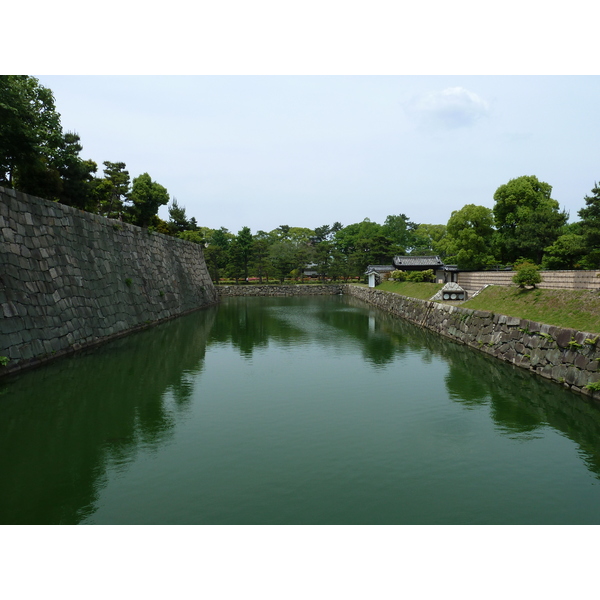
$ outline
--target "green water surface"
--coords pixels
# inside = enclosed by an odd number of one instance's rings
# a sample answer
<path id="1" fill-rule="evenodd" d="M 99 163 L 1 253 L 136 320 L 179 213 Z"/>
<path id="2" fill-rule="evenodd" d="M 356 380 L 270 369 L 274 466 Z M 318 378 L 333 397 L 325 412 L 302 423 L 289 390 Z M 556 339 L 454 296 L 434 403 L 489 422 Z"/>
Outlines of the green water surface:
<path id="1" fill-rule="evenodd" d="M 230 298 L 216 306 L 32 371 L 0 380 L 0 524 L 600 524 L 600 414 L 596 406 L 558 386 L 408 324 L 347 296 L 303 298 Z"/>

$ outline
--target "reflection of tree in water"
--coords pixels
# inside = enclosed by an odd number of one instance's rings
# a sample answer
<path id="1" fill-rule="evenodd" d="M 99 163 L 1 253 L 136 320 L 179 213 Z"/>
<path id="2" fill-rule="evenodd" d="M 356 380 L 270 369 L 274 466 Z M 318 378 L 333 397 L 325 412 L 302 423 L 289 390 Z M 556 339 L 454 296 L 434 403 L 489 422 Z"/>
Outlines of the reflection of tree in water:
<path id="1" fill-rule="evenodd" d="M 245 356 L 250 356 L 255 348 L 266 347 L 271 339 L 293 345 L 310 339 L 334 345 L 338 339 L 350 338 L 360 344 L 366 360 L 375 365 L 384 365 L 408 351 L 429 362 L 434 357 L 447 363 L 446 387 L 452 399 L 472 409 L 487 404 L 500 432 L 526 440 L 549 425 L 577 443 L 590 470 L 600 475 L 600 412 L 581 398 L 555 385 L 388 314 L 348 297 L 313 299 L 237 299 L 105 345 L 93 351 L 0 382 L 0 474 L 4 490 L 0 497 L 0 523 L 75 523 L 94 513 L 97 491 L 103 486 L 107 467 L 128 463 L 139 447 L 156 448 L 171 436 L 177 416 L 190 407 L 195 378 L 202 368 L 206 344 L 232 343 Z M 301 304 L 310 307 L 304 313 Z"/>
<path id="2" fill-rule="evenodd" d="M 130 460 L 140 444 L 154 449 L 171 434 L 176 414 L 186 410 L 191 397 L 191 377 L 200 372 L 205 353 L 206 337 L 215 315 L 215 308 L 209 308 L 150 329 L 109 343 L 90 351 L 2 381 L 0 387 L 0 472 L 4 493 L 0 495 L 0 523 L 76 523 L 93 512 L 97 489 L 102 485 L 108 463 L 118 464 Z"/>
<path id="3" fill-rule="evenodd" d="M 447 390 L 452 399 L 467 406 L 490 404 L 492 418 L 502 431 L 515 434 L 531 432 L 539 428 L 542 424 L 538 408 L 527 402 L 527 398 L 540 392 L 539 382 L 530 374 L 512 369 L 508 365 L 494 364 L 486 357 L 466 347 L 452 344 L 445 350 L 445 359 L 450 368 L 445 378 Z"/>
<path id="4" fill-rule="evenodd" d="M 396 343 L 396 354 L 409 351 L 429 360 L 434 356 L 448 364 L 449 370 L 445 378 L 446 387 L 450 398 L 470 409 L 486 405 L 490 405 L 490 414 L 499 431 L 513 437 L 525 440 L 540 435 L 543 427 L 550 426 L 578 444 L 588 468 L 600 477 L 600 408 L 582 397 L 528 372 L 485 355 L 472 348 L 455 343 L 441 336 L 387 313 L 377 313 L 376 324 L 377 331 L 389 335 Z"/>
<path id="5" fill-rule="evenodd" d="M 364 357 L 367 361 L 377 366 L 388 364 L 398 355 L 405 352 L 404 345 L 400 337 L 382 327 L 382 313 L 377 312 L 376 319 L 373 310 L 365 310 L 364 305 L 360 306 L 347 303 L 354 307 L 350 309 L 334 310 L 325 306 L 315 314 L 321 323 L 334 328 L 356 342 L 362 349 Z M 339 305 L 341 309 L 344 305 Z"/>
<path id="6" fill-rule="evenodd" d="M 282 301 L 288 300 L 288 305 L 292 305 L 294 299 L 268 298 L 242 298 L 231 297 L 220 303 L 218 307 L 218 318 L 210 333 L 209 346 L 215 343 L 230 343 L 239 350 L 242 356 L 250 358 L 255 348 L 267 347 L 270 339 L 285 340 L 295 340 L 305 335 L 302 329 L 294 326 L 284 319 L 278 317 L 267 309 L 270 306 L 281 306 Z"/>
<path id="7" fill-rule="evenodd" d="M 600 476 L 600 409 L 584 398 L 523 370 L 482 354 L 473 349 L 444 340 L 443 358 L 447 361 L 450 369 L 445 379 L 450 397 L 470 407 L 475 403 L 489 404 L 491 416 L 500 431 L 510 436 L 525 440 L 540 436 L 543 428 L 550 426 L 578 444 L 589 469 Z"/>
<path id="8" fill-rule="evenodd" d="M 431 362 L 432 354 L 429 349 L 423 349 L 419 342 L 412 341 L 406 326 L 415 329 L 412 325 L 371 307 L 353 297 L 317 296 L 311 297 L 271 298 L 267 297 L 253 298 L 229 298 L 220 304 L 218 320 L 210 335 L 210 344 L 215 342 L 230 343 L 245 357 L 250 357 L 255 348 L 266 347 L 271 339 L 283 345 L 291 346 L 302 341 L 310 340 L 324 345 L 339 344 L 340 336 L 350 339 L 361 347 L 365 360 L 377 367 L 391 363 L 395 358 L 409 350 L 420 353 L 425 362 Z M 332 337 L 332 329 L 336 335 Z"/>

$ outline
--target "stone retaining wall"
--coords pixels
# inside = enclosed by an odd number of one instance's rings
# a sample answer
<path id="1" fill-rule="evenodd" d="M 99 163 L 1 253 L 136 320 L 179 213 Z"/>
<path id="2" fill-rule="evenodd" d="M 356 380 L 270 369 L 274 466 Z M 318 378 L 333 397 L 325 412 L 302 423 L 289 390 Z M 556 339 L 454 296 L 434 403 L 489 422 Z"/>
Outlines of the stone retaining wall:
<path id="1" fill-rule="evenodd" d="M 217 285 L 216 289 L 219 296 L 274 296 L 278 297 L 282 296 L 331 295 L 342 294 L 346 286 L 338 284 L 328 284 L 324 285 L 314 284 L 290 285 L 256 285 Z"/>
<path id="2" fill-rule="evenodd" d="M 543 281 L 536 286 L 543 289 L 585 289 L 600 290 L 600 271 L 566 271 L 539 271 Z M 465 289 L 472 290 L 476 290 L 481 288 L 486 284 L 506 286 L 514 285 L 512 281 L 515 272 L 507 271 L 484 271 L 480 272 L 458 272 L 458 284 Z"/>
<path id="3" fill-rule="evenodd" d="M 0 367 L 0 374 L 5 374 L 124 334 L 148 325 L 181 315 L 216 302 L 218 298 L 205 264 L 202 248 L 198 245 L 145 230 L 131 225 L 0 187 L 0 355 L 11 359 L 6 367 Z"/>
<path id="4" fill-rule="evenodd" d="M 561 384 L 577 392 L 600 399 L 600 393 L 585 389 L 587 384 L 600 381 L 599 363 L 600 359 L 600 337 L 595 334 L 557 327 L 517 318 L 401 296 L 393 293 L 348 284 L 345 292 L 420 326 L 424 327 L 466 345 Z"/>

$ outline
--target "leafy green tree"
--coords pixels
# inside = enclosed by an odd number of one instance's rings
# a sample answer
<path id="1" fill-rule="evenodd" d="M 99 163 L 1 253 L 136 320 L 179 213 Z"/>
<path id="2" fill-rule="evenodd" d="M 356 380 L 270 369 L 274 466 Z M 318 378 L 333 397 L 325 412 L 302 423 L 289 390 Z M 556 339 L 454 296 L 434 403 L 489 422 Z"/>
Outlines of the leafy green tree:
<path id="1" fill-rule="evenodd" d="M 446 234 L 443 245 L 448 262 L 457 264 L 461 270 L 479 270 L 496 262 L 494 255 L 491 248 L 494 235 L 494 219 L 492 210 L 483 206 L 470 204 L 457 211 L 453 211 L 446 227 Z"/>
<path id="2" fill-rule="evenodd" d="M 129 172 L 125 169 L 126 165 L 124 162 L 116 162 L 104 161 L 104 179 L 109 183 L 104 188 L 105 192 L 103 197 L 100 199 L 99 212 L 110 218 L 118 218 L 123 212 L 125 208 L 125 203 L 128 201 L 130 192 L 130 177 Z"/>
<path id="3" fill-rule="evenodd" d="M 498 188 L 494 195 L 495 205 L 493 210 L 502 260 L 506 262 L 512 262 L 521 257 L 527 258 L 537 264 L 541 263 L 544 253 L 544 249 L 554 243 L 560 235 L 562 227 L 567 223 L 568 215 L 560 209 L 558 202 L 551 198 L 552 187 L 548 184 L 540 181 L 534 176 L 523 176 L 512 180 Z"/>
<path id="4" fill-rule="evenodd" d="M 290 229 L 291 229 L 289 225 L 280 225 L 280 226 L 271 232 L 270 232 L 274 239 L 279 240 L 290 240 Z"/>
<path id="5" fill-rule="evenodd" d="M 229 264 L 230 270 L 237 282 L 241 276 L 247 281 L 249 273 L 249 264 L 252 258 L 253 238 L 251 231 L 248 227 L 243 227 L 232 241 L 229 248 Z"/>
<path id="6" fill-rule="evenodd" d="M 312 244 L 318 244 L 329 239 L 331 235 L 331 228 L 328 224 L 315 228 L 314 234 L 311 239 Z"/>
<path id="7" fill-rule="evenodd" d="M 81 159 L 79 154 L 83 148 L 81 144 L 79 134 L 69 132 L 64 135 L 61 144 L 57 151 L 55 162 L 56 168 L 61 178 L 61 187 L 57 198 L 61 203 L 84 210 L 95 211 L 97 206 L 94 194 L 94 174 L 97 170 L 97 165 L 94 161 Z"/>
<path id="8" fill-rule="evenodd" d="M 556 269 L 566 269 L 571 270 L 584 268 L 585 260 L 588 253 L 585 237 L 582 233 L 582 226 L 581 221 L 564 226 L 562 235 L 550 246 L 546 248 L 542 264 L 542 268 L 551 270 Z"/>
<path id="9" fill-rule="evenodd" d="M 269 259 L 272 270 L 275 276 L 283 283 L 286 277 L 290 276 L 292 270 L 297 267 L 297 249 L 296 244 L 289 240 L 281 240 L 272 244 L 269 249 Z"/>
<path id="10" fill-rule="evenodd" d="M 57 152 L 63 140 L 60 116 L 56 110 L 52 90 L 41 85 L 35 77 L 15 75 L 2 75 L 0 81 L 0 183 L 16 188 L 24 192 L 56 200 L 61 188 L 60 176 L 54 164 Z"/>
<path id="11" fill-rule="evenodd" d="M 414 235 L 417 225 L 409 220 L 407 216 L 403 214 L 397 215 L 388 215 L 382 227 L 381 233 L 394 243 L 394 255 L 403 255 L 407 253 L 408 249 L 413 247 L 416 241 Z"/>
<path id="12" fill-rule="evenodd" d="M 331 243 L 331 263 L 329 267 L 329 275 L 335 280 L 342 278 L 346 280 L 352 275 L 348 259 L 340 250 L 336 248 L 332 241 Z"/>
<path id="13" fill-rule="evenodd" d="M 144 173 L 134 179 L 131 192 L 130 198 L 133 204 L 129 209 L 133 224 L 142 227 L 146 227 L 150 224 L 153 217 L 157 215 L 160 206 L 168 204 L 169 200 L 169 195 L 166 189 L 161 185 L 153 181 L 148 173 Z"/>
<path id="14" fill-rule="evenodd" d="M 218 283 L 220 279 L 221 273 L 228 263 L 229 259 L 229 247 L 233 236 L 226 228 L 222 227 L 214 231 L 211 236 L 207 238 L 207 245 L 204 253 L 207 266 L 214 282 Z"/>
<path id="15" fill-rule="evenodd" d="M 317 271 L 324 283 L 326 277 L 332 275 L 332 268 L 334 263 L 333 254 L 334 248 L 332 242 L 325 239 L 314 246 L 314 260 L 316 264 Z"/>
<path id="16" fill-rule="evenodd" d="M 173 235 L 187 231 L 194 231 L 197 227 L 194 219 L 193 221 L 187 218 L 185 207 L 179 205 L 177 200 L 174 196 L 171 203 L 168 207 L 169 220 L 168 223 L 170 233 Z"/>
<path id="17" fill-rule="evenodd" d="M 253 238 L 252 245 L 252 258 L 251 265 L 253 270 L 259 278 L 261 284 L 263 280 L 263 276 L 265 276 L 268 284 L 269 272 L 269 263 L 268 259 L 269 255 L 269 243 L 271 239 L 268 233 L 261 230 L 259 230 Z"/>
<path id="18" fill-rule="evenodd" d="M 586 255 L 583 261 L 585 268 L 592 269 L 597 269 L 600 265 L 600 185 L 596 182 L 591 191 L 591 195 L 585 195 L 585 200 L 586 206 L 577 212 L 581 219 L 581 234 L 583 235 L 586 248 Z"/>
<path id="19" fill-rule="evenodd" d="M 311 238 L 311 242 L 314 244 L 317 244 L 323 241 L 328 241 L 332 239 L 335 234 L 343 228 L 342 223 L 336 222 L 331 226 L 326 224 L 315 229 Z"/>
<path id="20" fill-rule="evenodd" d="M 446 225 L 430 224 L 419 224 L 413 232 L 413 244 L 410 255 L 421 256 L 439 255 L 443 260 L 446 256 L 443 241 L 446 234 Z"/>
<path id="21" fill-rule="evenodd" d="M 382 226 L 365 218 L 362 222 L 351 224 L 339 230 L 335 235 L 333 239 L 336 248 L 347 257 L 352 274 L 362 275 L 369 264 L 391 264 L 393 256 L 400 253 L 401 248 L 391 239 L 386 234 Z"/>

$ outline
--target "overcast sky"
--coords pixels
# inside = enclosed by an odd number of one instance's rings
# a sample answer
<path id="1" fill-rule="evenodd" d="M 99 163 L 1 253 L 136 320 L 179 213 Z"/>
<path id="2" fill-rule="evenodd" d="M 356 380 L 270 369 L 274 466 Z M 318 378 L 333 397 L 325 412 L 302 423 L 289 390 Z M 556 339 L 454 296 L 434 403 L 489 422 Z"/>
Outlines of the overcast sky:
<path id="1" fill-rule="evenodd" d="M 600 174 L 599 148 L 600 132 L 600 76 L 53 76 L 41 75 L 40 82 L 53 90 L 64 129 L 79 133 L 83 146 L 82 156 L 97 161 L 125 162 L 132 178 L 146 172 L 165 187 L 200 225 L 237 232 L 242 226 L 268 231 L 282 224 L 312 228 L 337 221 L 345 225 L 368 218 L 381 224 L 387 215 L 403 213 L 417 223 L 446 223 L 452 211 L 470 203 L 493 207 L 493 195 L 497 187 L 520 175 L 534 175 L 553 186 L 553 197 L 577 220 L 577 213 Z M 158 213 L 166 219 L 166 208 Z"/>

